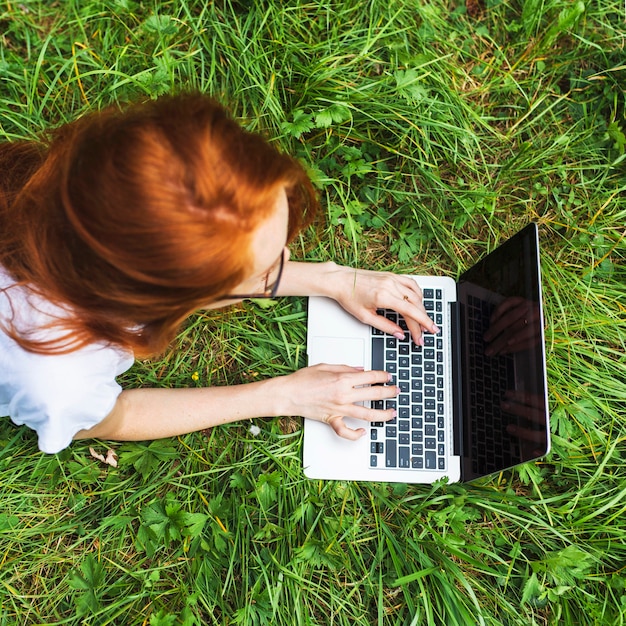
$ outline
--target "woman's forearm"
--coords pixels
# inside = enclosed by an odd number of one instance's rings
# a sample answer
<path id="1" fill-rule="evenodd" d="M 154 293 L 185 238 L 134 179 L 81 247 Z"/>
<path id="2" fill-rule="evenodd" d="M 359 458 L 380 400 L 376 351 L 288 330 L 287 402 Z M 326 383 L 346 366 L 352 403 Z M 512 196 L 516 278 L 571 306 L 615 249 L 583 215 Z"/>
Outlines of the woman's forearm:
<path id="1" fill-rule="evenodd" d="M 314 263 L 288 261 L 285 267 L 278 291 L 278 296 L 325 296 L 332 297 L 337 288 L 337 280 L 342 278 L 345 283 L 347 273 L 355 274 L 353 269 L 338 265 L 334 262 Z"/>
<path id="2" fill-rule="evenodd" d="M 174 436 L 244 419 L 278 415 L 282 414 L 280 399 L 281 395 L 277 388 L 280 384 L 280 377 L 253 383 L 221 387 L 169 389 L 154 388 L 125 390 L 120 395 L 111 413 L 101 422 L 89 430 L 82 430 L 75 435 L 74 439 L 97 438 L 125 441 L 155 439 Z"/>

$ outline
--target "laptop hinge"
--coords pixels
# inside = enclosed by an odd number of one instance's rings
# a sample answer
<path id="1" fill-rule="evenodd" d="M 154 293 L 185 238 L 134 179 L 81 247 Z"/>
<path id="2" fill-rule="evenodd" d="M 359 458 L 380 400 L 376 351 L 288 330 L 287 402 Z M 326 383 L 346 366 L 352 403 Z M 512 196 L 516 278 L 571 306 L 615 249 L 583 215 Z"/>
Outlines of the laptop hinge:
<path id="1" fill-rule="evenodd" d="M 461 327 L 462 305 L 458 301 L 450 303 L 451 339 L 452 381 L 453 409 L 454 455 L 463 457 L 463 387 L 461 341 Z"/>

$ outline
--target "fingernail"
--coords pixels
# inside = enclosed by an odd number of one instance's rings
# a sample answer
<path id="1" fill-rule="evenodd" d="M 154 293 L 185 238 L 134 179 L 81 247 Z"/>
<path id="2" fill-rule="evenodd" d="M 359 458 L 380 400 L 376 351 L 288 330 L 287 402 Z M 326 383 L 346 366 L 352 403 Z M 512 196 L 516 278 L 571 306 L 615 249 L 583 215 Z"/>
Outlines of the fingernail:
<path id="1" fill-rule="evenodd" d="M 393 379 L 393 375 L 390 373 L 388 373 L 388 382 L 389 382 Z"/>
<path id="2" fill-rule="evenodd" d="M 396 387 L 396 395 L 397 395 L 401 393 L 401 389 L 398 387 Z"/>
<path id="3" fill-rule="evenodd" d="M 440 329 L 437 325 L 433 325 L 432 327 L 432 331 L 434 334 L 438 334 L 440 333 Z"/>
<path id="4" fill-rule="evenodd" d="M 394 333 L 394 335 L 393 336 L 399 340 L 403 340 L 405 336 L 403 332 L 397 331 L 399 332 Z"/>

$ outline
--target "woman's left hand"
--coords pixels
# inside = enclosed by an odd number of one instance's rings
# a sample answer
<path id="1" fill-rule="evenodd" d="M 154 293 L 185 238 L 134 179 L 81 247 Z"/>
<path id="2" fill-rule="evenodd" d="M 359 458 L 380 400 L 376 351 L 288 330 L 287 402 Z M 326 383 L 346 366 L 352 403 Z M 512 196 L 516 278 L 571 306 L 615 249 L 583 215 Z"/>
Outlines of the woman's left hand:
<path id="1" fill-rule="evenodd" d="M 392 309 L 403 316 L 414 342 L 419 345 L 423 345 L 423 332 L 438 333 L 439 329 L 429 317 L 423 305 L 421 289 L 412 278 L 387 272 L 383 272 L 355 269 L 335 265 L 335 271 L 329 276 L 332 296 L 342 307 L 357 319 L 386 333 L 400 338 L 404 338 L 404 331 L 398 325 L 377 313 L 377 309 Z"/>

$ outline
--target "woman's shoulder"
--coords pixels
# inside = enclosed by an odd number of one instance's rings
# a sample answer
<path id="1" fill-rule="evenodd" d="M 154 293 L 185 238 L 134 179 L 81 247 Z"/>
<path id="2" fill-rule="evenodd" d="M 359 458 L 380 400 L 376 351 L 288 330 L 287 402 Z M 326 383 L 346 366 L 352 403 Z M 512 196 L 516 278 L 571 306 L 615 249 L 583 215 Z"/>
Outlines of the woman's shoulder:
<path id="1" fill-rule="evenodd" d="M 25 350 L 1 328 L 11 323 L 18 331 L 26 331 L 40 339 L 55 338 L 55 330 L 45 325 L 55 317 L 71 315 L 70 311 L 54 305 L 26 287 L 18 284 L 0 266 L 0 415 L 9 416 L 17 425 L 26 425 L 38 432 L 40 449 L 47 452 L 56 452 L 69 444 L 74 434 L 82 429 L 88 429 L 103 419 L 110 411 L 122 389 L 115 379 L 132 366 L 134 359 L 132 353 L 115 346 L 98 343 L 89 344 L 71 352 L 56 354 L 42 354 Z"/>
<path id="2" fill-rule="evenodd" d="M 44 326 L 52 320 L 66 318 L 71 315 L 70 309 L 62 307 L 47 300 L 27 285 L 23 285 L 16 281 L 6 269 L 0 265 L 0 322 L 13 324 L 17 330 L 31 332 L 39 326 Z"/>
<path id="3" fill-rule="evenodd" d="M 63 331 L 51 324 L 72 315 L 71 309 L 62 307 L 45 299 L 35 291 L 17 283 L 4 268 L 0 267 L 0 350 L 3 354 L 3 372 L 0 377 L 5 379 L 16 373 L 20 378 L 44 375 L 51 376 L 55 369 L 78 376 L 83 368 L 83 376 L 99 373 L 104 376 L 113 378 L 130 367 L 134 359 L 132 353 L 119 347 L 96 342 L 68 353 L 47 355 L 25 350 L 2 329 L 10 327 L 13 331 L 39 341 L 55 340 Z"/>

